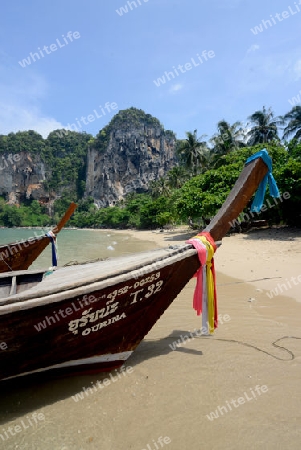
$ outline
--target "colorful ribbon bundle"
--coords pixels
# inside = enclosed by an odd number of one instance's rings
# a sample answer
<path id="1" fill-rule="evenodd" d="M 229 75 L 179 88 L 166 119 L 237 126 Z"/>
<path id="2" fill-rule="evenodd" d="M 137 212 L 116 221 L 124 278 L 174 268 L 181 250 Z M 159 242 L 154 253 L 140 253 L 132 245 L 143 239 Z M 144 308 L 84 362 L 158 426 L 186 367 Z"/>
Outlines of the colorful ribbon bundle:
<path id="1" fill-rule="evenodd" d="M 202 326 L 203 330 L 207 330 L 207 334 L 212 334 L 218 325 L 217 303 L 215 271 L 214 264 L 214 259 L 213 257 L 217 247 L 213 239 L 209 233 L 203 232 L 187 241 L 187 243 L 192 244 L 198 252 L 198 256 L 200 261 L 201 266 L 194 276 L 197 280 L 193 301 L 193 306 L 199 316 L 202 312 Z"/>

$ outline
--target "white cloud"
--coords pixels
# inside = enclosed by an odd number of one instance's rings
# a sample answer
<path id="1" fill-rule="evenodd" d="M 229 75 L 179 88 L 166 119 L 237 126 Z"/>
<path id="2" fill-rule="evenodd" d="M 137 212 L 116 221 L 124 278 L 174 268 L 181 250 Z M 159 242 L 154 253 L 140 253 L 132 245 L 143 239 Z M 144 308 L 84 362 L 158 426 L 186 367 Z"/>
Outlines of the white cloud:
<path id="1" fill-rule="evenodd" d="M 48 92 L 48 85 L 44 78 L 32 71 L 25 71 L 9 64 L 8 59 L 2 54 L 2 63 L 0 63 L 0 134 L 7 134 L 10 132 L 14 132 L 31 129 L 36 131 L 45 137 L 54 129 L 63 128 L 63 125 L 54 118 L 42 112 L 41 107 L 41 100 L 46 97 Z"/>
<path id="2" fill-rule="evenodd" d="M 240 63 L 236 74 L 239 78 L 236 81 L 237 91 L 239 94 L 247 92 L 259 92 L 265 90 L 275 82 L 287 85 L 294 82 L 301 77 L 301 59 L 298 60 L 296 51 L 286 52 L 282 52 L 265 54 L 261 52 L 253 51 L 247 53 Z"/>
<path id="3" fill-rule="evenodd" d="M 183 89 L 184 86 L 181 84 L 180 83 L 172 85 L 169 91 L 170 93 L 174 93 Z"/>
<path id="4" fill-rule="evenodd" d="M 16 103 L 13 101 L 0 102 L 0 134 L 7 134 L 11 132 L 30 130 L 34 130 L 40 134 L 45 138 L 53 130 L 63 128 L 63 125 L 55 119 L 44 115 L 41 112 L 38 108 L 31 105 L 27 107 L 23 105 Z"/>
<path id="5" fill-rule="evenodd" d="M 299 60 L 294 64 L 293 68 L 293 72 L 295 76 L 295 81 L 298 81 L 301 77 L 301 60 Z"/>
<path id="6" fill-rule="evenodd" d="M 258 50 L 259 50 L 260 46 L 256 44 L 252 44 L 254 45 L 251 45 L 249 49 L 247 50 L 247 54 L 250 53 L 252 53 Z"/>

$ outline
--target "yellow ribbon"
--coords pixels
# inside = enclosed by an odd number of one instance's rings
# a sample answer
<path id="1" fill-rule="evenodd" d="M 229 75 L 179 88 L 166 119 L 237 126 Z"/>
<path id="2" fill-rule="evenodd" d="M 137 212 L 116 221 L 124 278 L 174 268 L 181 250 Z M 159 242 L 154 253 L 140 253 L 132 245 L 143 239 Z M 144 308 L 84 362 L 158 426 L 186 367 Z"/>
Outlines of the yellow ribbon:
<path id="1" fill-rule="evenodd" d="M 205 245 L 207 250 L 206 271 L 207 296 L 208 313 L 208 317 L 207 319 L 209 327 L 209 332 L 211 335 L 214 331 L 214 281 L 211 269 L 212 265 L 212 259 L 214 255 L 214 248 L 210 243 L 205 236 L 200 236 L 198 235 L 192 238 L 197 239 L 201 241 Z M 205 280 L 202 281 L 205 282 Z"/>

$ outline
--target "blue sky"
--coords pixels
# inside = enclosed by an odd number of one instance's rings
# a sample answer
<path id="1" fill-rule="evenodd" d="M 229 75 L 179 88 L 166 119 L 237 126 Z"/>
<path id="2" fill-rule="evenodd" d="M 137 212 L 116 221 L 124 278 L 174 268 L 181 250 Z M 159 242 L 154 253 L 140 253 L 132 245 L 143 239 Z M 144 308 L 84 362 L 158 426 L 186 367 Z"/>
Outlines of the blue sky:
<path id="1" fill-rule="evenodd" d="M 134 106 L 158 118 L 166 128 L 175 131 L 178 138 L 183 138 L 186 131 L 197 129 L 199 135 L 206 134 L 210 137 L 216 130 L 216 123 L 223 118 L 231 123 L 240 120 L 245 123 L 248 116 L 265 105 L 272 108 L 276 115 L 283 114 L 292 109 L 289 100 L 301 90 L 301 63 L 300 40 L 301 7 L 298 0 L 266 0 L 262 3 L 249 0 L 135 0 L 137 6 L 124 0 L 54 0 L 50 2 L 15 0 L 1 0 L 0 56 L 0 135 L 13 131 L 34 129 L 46 137 L 51 130 L 68 126 L 78 119 L 83 130 L 94 135 L 107 124 L 118 110 Z M 171 71 L 175 74 L 158 87 L 153 81 Z M 30 54 L 38 52 L 39 47 L 44 55 L 34 61 Z M 100 113 L 106 103 L 116 103 L 114 112 L 109 106 Z M 263 29 L 256 34 L 250 30 L 261 24 Z M 127 5 L 128 13 L 119 10 Z M 90 115 L 90 121 L 79 119 Z M 262 20 L 271 22 L 264 26 Z M 24 63 L 25 58 L 31 63 Z"/>

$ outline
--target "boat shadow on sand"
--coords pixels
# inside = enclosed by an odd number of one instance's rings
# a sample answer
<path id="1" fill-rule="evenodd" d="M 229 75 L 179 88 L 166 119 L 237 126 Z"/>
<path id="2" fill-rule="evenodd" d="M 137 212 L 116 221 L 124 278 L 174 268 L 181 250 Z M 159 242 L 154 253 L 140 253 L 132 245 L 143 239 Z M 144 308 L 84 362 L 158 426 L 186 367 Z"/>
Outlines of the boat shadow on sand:
<path id="1" fill-rule="evenodd" d="M 108 372 L 100 372 L 92 374 L 85 374 L 61 377 L 55 376 L 46 372 L 19 377 L 9 380 L 0 382 L 1 399 L 0 418 L 0 425 L 4 425 L 8 422 L 21 418 L 25 415 L 62 400 L 70 399 L 70 397 L 82 391 L 85 386 L 87 388 L 93 384 L 95 385 L 97 381 L 101 382 L 112 374 L 112 376 L 117 376 L 115 370 Z M 135 368 L 145 361 L 154 358 L 167 355 L 175 351 L 197 356 L 203 355 L 202 351 L 189 348 L 176 346 L 176 343 L 181 340 L 181 336 L 189 335 L 187 330 L 174 330 L 171 334 L 160 339 L 146 340 L 142 341 L 130 358 L 126 361 L 125 366 Z M 102 391 L 98 389 L 95 395 L 101 395 Z M 111 383 L 110 388 L 114 389 L 115 384 Z M 132 375 L 128 374 L 126 378 Z"/>

